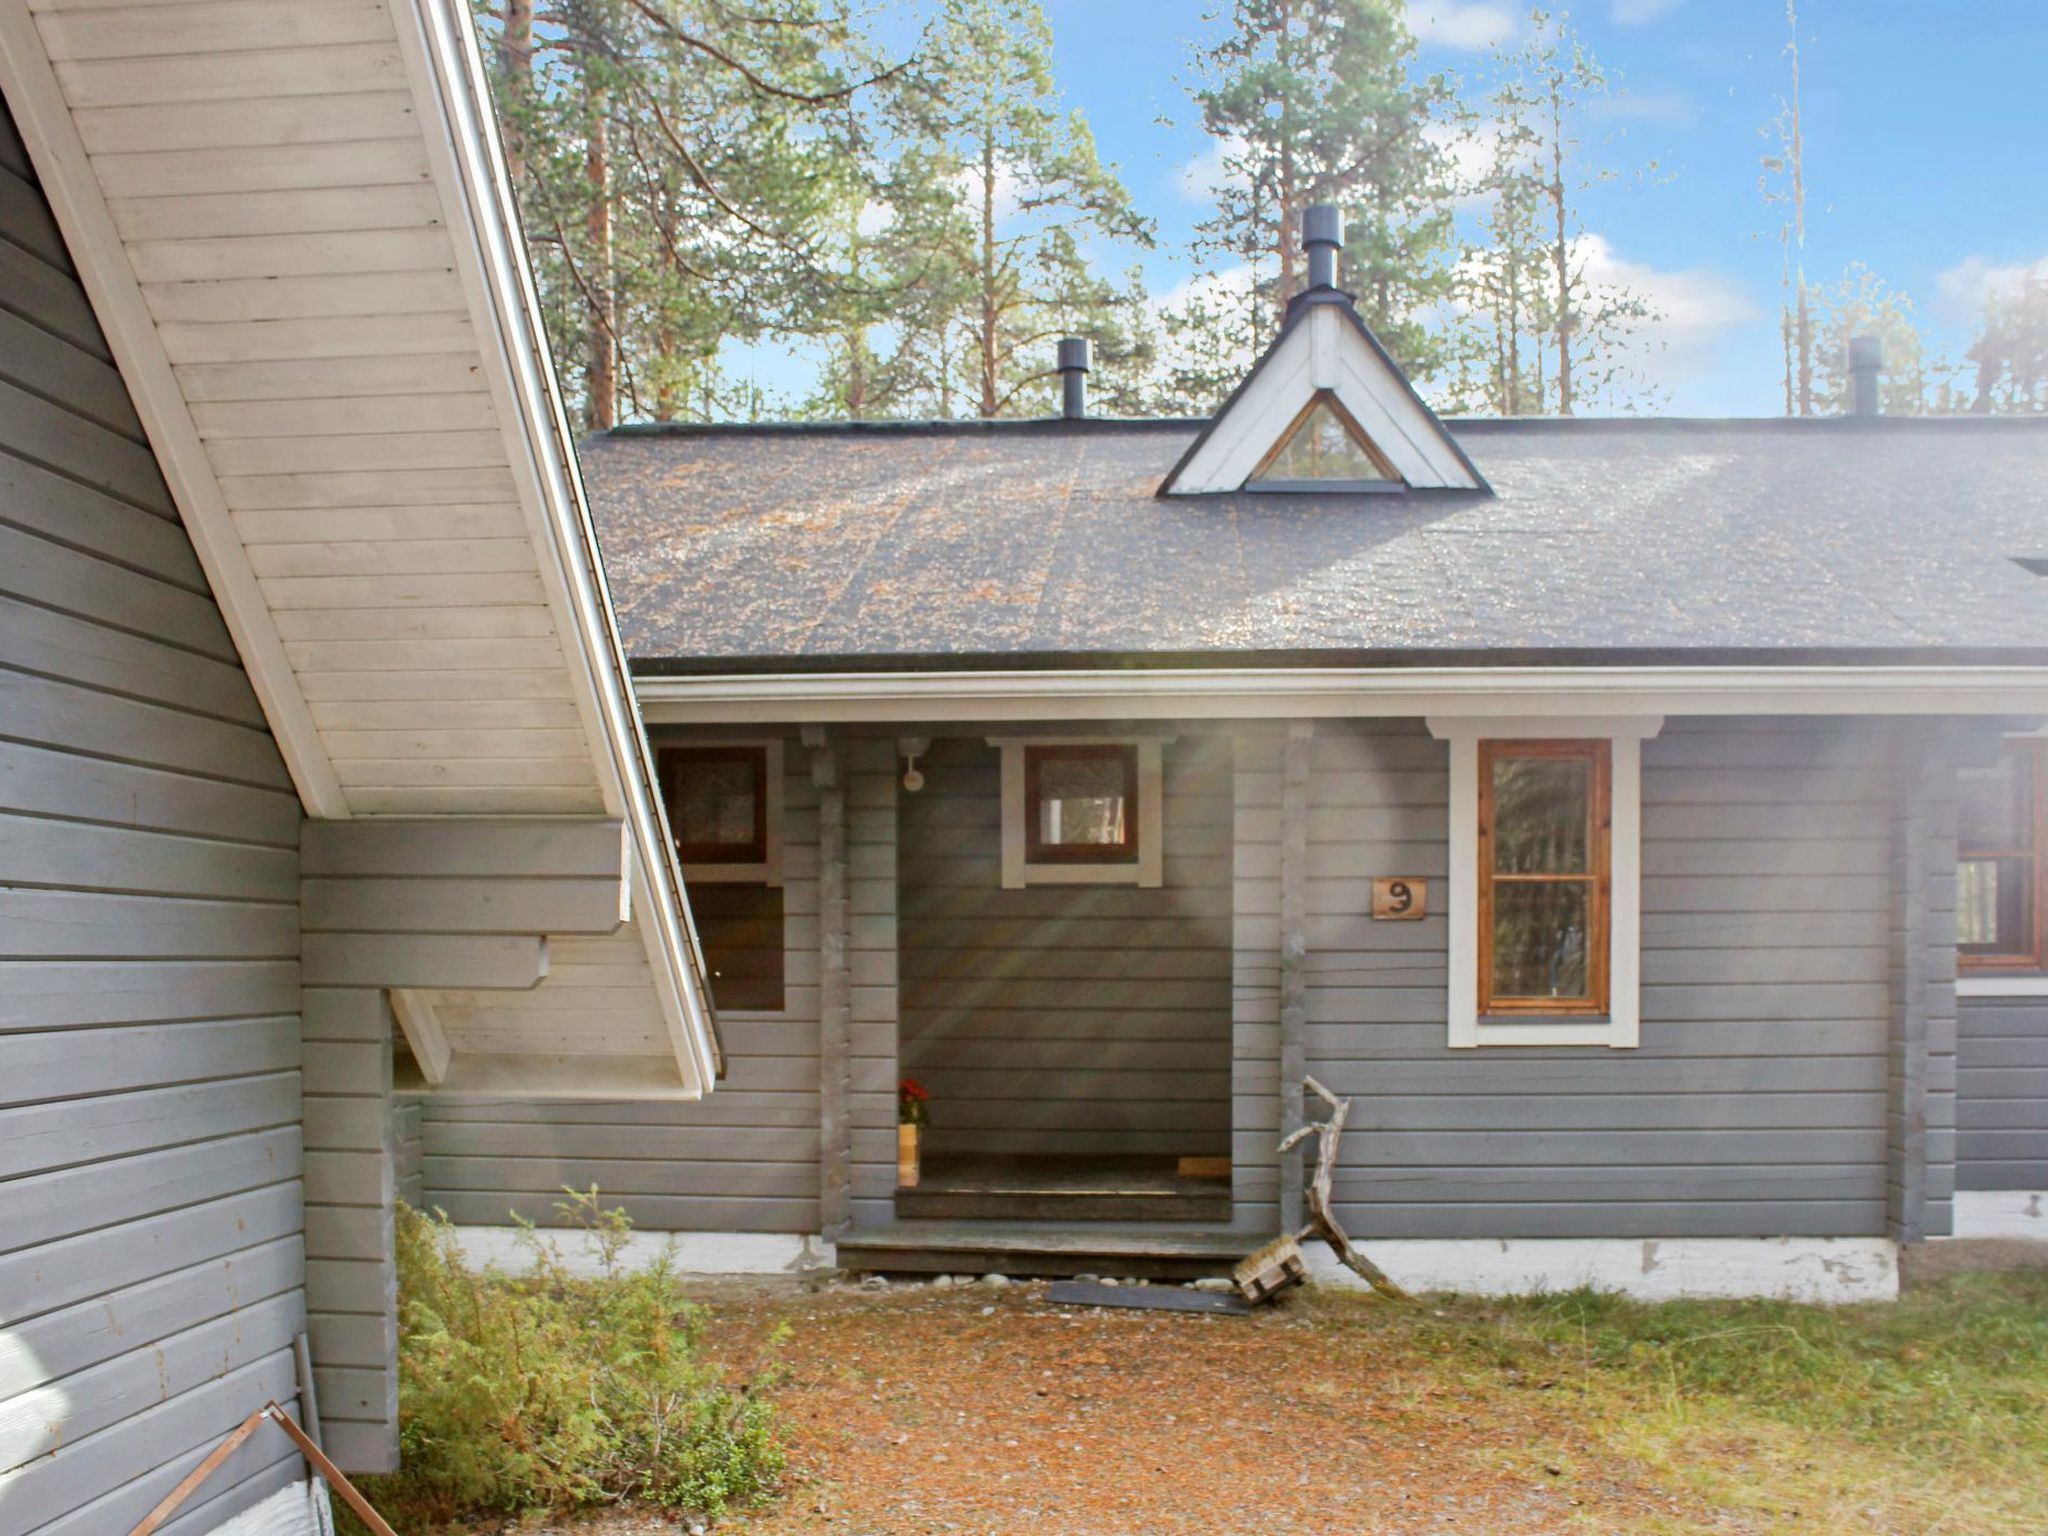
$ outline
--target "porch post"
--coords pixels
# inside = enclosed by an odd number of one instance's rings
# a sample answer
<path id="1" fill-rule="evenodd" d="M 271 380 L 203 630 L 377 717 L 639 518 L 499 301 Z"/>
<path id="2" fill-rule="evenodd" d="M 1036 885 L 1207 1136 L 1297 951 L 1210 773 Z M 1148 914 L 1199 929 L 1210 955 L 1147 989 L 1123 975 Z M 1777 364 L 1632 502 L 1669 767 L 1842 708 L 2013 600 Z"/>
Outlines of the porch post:
<path id="1" fill-rule="evenodd" d="M 1283 1138 L 1302 1125 L 1304 1116 L 1303 1078 L 1307 1069 L 1305 1034 L 1307 1018 L 1307 830 L 1312 720 L 1290 721 L 1282 756 L 1279 892 L 1279 1127 Z M 1298 1151 L 1282 1155 L 1279 1176 L 1279 1210 L 1281 1231 L 1297 1231 L 1304 1221 L 1304 1180 L 1302 1156 Z"/>
<path id="2" fill-rule="evenodd" d="M 851 1205 L 851 1137 L 850 1108 L 851 1036 L 850 915 L 846 792 L 838 751 L 822 726 L 805 726 L 801 737 L 811 752 L 811 779 L 818 793 L 819 1005 L 820 1226 L 825 1239 L 837 1243 L 849 1226 Z"/>
<path id="3" fill-rule="evenodd" d="M 1963 740 L 1931 723 L 1901 727 L 1895 740 L 1892 794 L 1887 1222 L 1888 1234 L 1904 1245 L 1952 1231 L 1955 1106 L 1953 1086 L 1957 1027 L 1955 997 L 1955 770 L 1960 760 L 1988 749 L 1988 741 Z"/>

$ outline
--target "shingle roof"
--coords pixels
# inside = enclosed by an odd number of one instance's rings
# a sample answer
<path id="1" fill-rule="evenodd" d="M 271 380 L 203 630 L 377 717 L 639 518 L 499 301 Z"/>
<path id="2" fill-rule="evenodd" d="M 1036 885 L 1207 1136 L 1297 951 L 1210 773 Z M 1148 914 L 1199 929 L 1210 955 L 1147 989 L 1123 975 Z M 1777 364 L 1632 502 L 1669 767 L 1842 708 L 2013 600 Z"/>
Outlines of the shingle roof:
<path id="1" fill-rule="evenodd" d="M 1452 422 L 1496 494 L 1159 498 L 1154 491 L 1200 423 L 1061 422 L 624 429 L 587 440 L 581 455 L 629 654 L 644 668 L 729 669 L 743 664 L 900 666 L 909 658 L 1023 662 L 1194 657 L 1420 660 L 1484 653 L 1540 659 L 1723 659 L 1732 652 L 1960 660 L 1979 652 L 2035 662 L 2048 657 L 2048 583 L 2014 561 L 2048 554 L 2048 420 Z"/>

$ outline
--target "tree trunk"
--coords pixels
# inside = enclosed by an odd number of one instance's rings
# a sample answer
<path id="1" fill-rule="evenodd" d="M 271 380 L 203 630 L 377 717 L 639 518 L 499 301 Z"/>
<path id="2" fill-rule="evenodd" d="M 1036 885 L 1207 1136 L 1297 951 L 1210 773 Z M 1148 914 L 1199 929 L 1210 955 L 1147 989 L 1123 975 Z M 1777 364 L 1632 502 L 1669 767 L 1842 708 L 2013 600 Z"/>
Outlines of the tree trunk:
<path id="1" fill-rule="evenodd" d="M 1557 77 L 1553 76 L 1551 95 L 1553 175 L 1549 190 L 1554 207 L 1555 221 L 1553 256 L 1556 269 L 1558 311 L 1555 324 L 1559 415 L 1567 417 L 1573 416 L 1573 390 L 1571 344 L 1572 318 L 1572 288 L 1568 238 L 1567 193 L 1563 176 L 1562 115 L 1563 107 Z"/>
<path id="2" fill-rule="evenodd" d="M 505 0 L 503 28 L 499 50 L 511 115 L 505 132 L 505 146 L 510 178 L 516 187 L 522 180 L 525 172 L 524 109 L 531 98 L 533 59 L 533 0 Z"/>
<path id="3" fill-rule="evenodd" d="M 614 324 L 612 213 L 610 199 L 607 105 L 602 95 L 593 95 L 586 155 L 588 272 L 588 409 L 592 430 L 608 430 L 617 422 L 617 352 Z"/>
<path id="4" fill-rule="evenodd" d="M 995 417 L 998 406 L 998 306 L 995 233 L 996 175 L 994 137 L 992 131 L 983 139 L 982 172 L 981 250 L 979 337 L 980 341 L 979 415 L 984 418 Z"/>

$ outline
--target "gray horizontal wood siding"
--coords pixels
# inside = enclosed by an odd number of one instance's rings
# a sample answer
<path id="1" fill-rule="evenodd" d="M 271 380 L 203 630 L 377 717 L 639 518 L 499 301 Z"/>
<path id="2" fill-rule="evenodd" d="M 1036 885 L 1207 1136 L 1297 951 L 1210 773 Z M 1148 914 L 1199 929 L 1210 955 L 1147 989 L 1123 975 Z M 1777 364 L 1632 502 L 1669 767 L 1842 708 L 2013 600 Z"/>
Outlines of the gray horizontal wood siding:
<path id="1" fill-rule="evenodd" d="M 1356 1234 L 1406 1237 L 1880 1235 L 1886 1231 L 1890 805 L 1890 744 L 1878 730 L 1762 721 L 1674 720 L 1643 749 L 1643 1037 L 1640 1049 L 1495 1047 L 1453 1052 L 1445 1044 L 1447 749 L 1420 731 L 1318 727 L 1309 813 L 1309 1069 L 1357 1103 L 1335 1192 L 1341 1216 Z M 1240 1154 L 1255 1158 L 1274 1121 L 1272 1051 L 1261 1044 L 1240 1066 Z M 1369 879 L 1398 873 L 1429 878 L 1431 916 L 1417 923 L 1370 920 Z M 1262 772 L 1240 788 L 1240 832 L 1268 838 L 1279 791 Z M 1269 883 L 1276 869 L 1241 853 L 1240 877 Z M 1270 948 L 1265 931 L 1239 937 L 1247 961 Z M 1946 1062 L 1933 1061 L 1931 1089 L 1947 1092 Z M 1263 895 L 1240 906 L 1278 911 Z"/>
<path id="2" fill-rule="evenodd" d="M 899 927 L 902 975 L 902 1070 L 932 1092 L 929 1150 L 1078 1156 L 1123 1153 L 1221 1155 L 1230 1149 L 1232 743 L 1221 735 L 1179 738 L 1164 753 L 1164 886 L 1158 890 L 1116 885 L 1035 885 L 1019 890 L 1002 889 L 999 753 L 983 739 L 936 740 L 924 766 L 926 787 L 901 799 Z"/>
<path id="3" fill-rule="evenodd" d="M 652 1230 L 810 1233 L 818 1231 L 818 1067 L 817 794 L 811 784 L 807 753 L 792 739 L 785 754 L 782 893 L 785 993 L 782 1011 L 719 1010 L 728 1075 L 699 1103 L 424 1099 L 420 1109 L 420 1199 L 462 1224 L 503 1225 L 515 1214 L 545 1225 L 558 1224 L 563 1188 L 598 1186 L 606 1204 L 624 1208 L 639 1226 Z M 888 1092 L 887 1068 L 856 1080 L 870 1094 Z"/>
<path id="4" fill-rule="evenodd" d="M 1957 1184 L 1964 1190 L 2048 1190 L 2048 998 L 1975 998 L 1964 999 L 1960 1006 L 1957 1087 Z"/>
<path id="5" fill-rule="evenodd" d="M 0 1529 L 12 1536 L 95 1536 L 127 1530 L 242 1418 L 269 1399 L 295 1400 L 292 1340 L 304 1327 L 296 796 L 4 107 L 0 111 L 0 450 L 0 1449 Z M 189 1534 L 223 1520 L 304 1473 L 297 1453 L 275 1432 L 259 1435 L 208 1482 L 203 1505 L 165 1529 Z"/>

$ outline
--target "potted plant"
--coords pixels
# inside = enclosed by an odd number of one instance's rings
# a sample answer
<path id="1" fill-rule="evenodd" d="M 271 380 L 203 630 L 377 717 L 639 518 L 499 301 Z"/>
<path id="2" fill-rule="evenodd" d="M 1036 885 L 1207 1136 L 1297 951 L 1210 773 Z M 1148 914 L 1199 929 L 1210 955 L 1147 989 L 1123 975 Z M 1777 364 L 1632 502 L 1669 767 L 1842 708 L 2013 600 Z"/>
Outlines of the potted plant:
<path id="1" fill-rule="evenodd" d="M 899 1084 L 898 1123 L 898 1186 L 904 1188 L 914 1188 L 919 1184 L 921 1131 L 929 1122 L 929 1092 L 916 1079 L 906 1078 Z"/>

